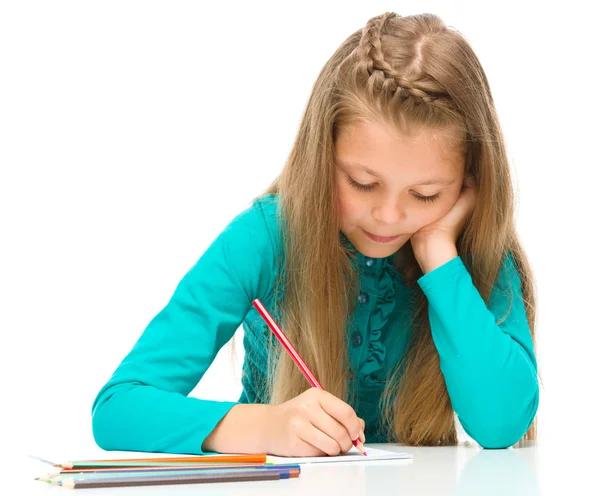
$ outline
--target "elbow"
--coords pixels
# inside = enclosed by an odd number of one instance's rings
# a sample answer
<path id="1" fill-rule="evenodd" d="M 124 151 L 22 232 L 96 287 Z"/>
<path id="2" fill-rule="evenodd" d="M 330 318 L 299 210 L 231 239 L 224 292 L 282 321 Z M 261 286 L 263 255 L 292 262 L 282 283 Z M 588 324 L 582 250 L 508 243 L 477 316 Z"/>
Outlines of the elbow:
<path id="1" fill-rule="evenodd" d="M 112 385 L 102 389 L 94 401 L 92 408 L 92 431 L 93 437 L 96 443 L 101 449 L 108 450 L 127 450 L 123 443 L 126 438 L 123 431 L 123 410 L 119 405 L 120 393 L 123 394 L 123 388 Z"/>
<path id="2" fill-rule="evenodd" d="M 484 449 L 505 449 L 511 447 L 519 441 L 525 433 L 527 429 L 517 428 L 510 426 L 499 429 L 488 429 L 487 431 L 483 431 L 474 436 L 470 436 Z"/>
<path id="3" fill-rule="evenodd" d="M 467 410 L 464 420 L 459 418 L 467 434 L 484 449 L 503 449 L 508 448 L 519 442 L 527 432 L 533 422 L 538 409 L 539 397 L 539 387 L 536 376 L 532 374 L 530 380 L 514 384 L 503 383 L 490 394 Z"/>
<path id="4" fill-rule="evenodd" d="M 477 418 L 478 421 L 468 428 L 463 422 L 466 433 L 484 449 L 503 449 L 511 447 L 522 439 L 531 425 L 537 412 L 538 400 L 537 393 L 526 408 L 517 410 L 496 409 L 493 411 L 488 410 L 484 413 L 480 413 Z"/>
<path id="5" fill-rule="evenodd" d="M 118 448 L 115 444 L 115 439 L 113 435 L 115 419 L 111 417 L 109 409 L 104 401 L 94 406 L 92 413 L 92 431 L 93 437 L 99 448 L 106 450 L 113 450 Z"/>

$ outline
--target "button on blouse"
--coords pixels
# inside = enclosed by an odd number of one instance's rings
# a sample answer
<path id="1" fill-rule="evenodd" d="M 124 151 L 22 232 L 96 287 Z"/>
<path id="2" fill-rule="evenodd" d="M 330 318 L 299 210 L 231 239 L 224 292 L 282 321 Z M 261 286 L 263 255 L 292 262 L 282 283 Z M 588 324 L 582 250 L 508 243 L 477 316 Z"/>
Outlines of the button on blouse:
<path id="1" fill-rule="evenodd" d="M 406 330 L 399 328 L 400 312 L 406 309 L 407 289 L 393 264 L 395 254 L 382 258 L 374 258 L 368 257 L 357 251 L 347 237 L 340 231 L 340 239 L 353 253 L 353 263 L 358 272 L 360 285 L 357 304 L 352 322 L 350 358 L 360 386 L 370 388 L 377 387 L 382 388 L 387 376 L 392 370 L 401 357 L 400 352 L 408 340 Z"/>

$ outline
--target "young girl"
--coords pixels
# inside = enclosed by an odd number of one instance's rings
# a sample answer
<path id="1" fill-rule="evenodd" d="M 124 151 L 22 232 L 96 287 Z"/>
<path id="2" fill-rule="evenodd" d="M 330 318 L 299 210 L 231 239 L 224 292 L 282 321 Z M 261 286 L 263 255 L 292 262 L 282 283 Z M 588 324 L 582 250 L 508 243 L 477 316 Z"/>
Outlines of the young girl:
<path id="1" fill-rule="evenodd" d="M 350 450 L 353 441 L 445 445 L 457 443 L 457 423 L 484 448 L 505 448 L 523 439 L 534 439 L 539 390 L 533 340 L 535 308 L 532 274 L 515 229 L 511 179 L 503 138 L 486 75 L 467 41 L 433 14 L 403 17 L 387 12 L 371 20 L 342 43 L 317 78 L 288 161 L 273 185 L 230 223 L 181 280 L 168 304 L 157 314 L 98 395 L 93 406 L 93 434 L 103 449 L 200 454 L 206 451 L 230 453 L 269 453 L 286 456 L 335 455 Z M 243 393 L 238 401 L 221 402 L 188 397 L 219 351 L 242 323 L 244 331 Z M 326 390 L 312 389 L 251 304 L 259 297 Z"/>

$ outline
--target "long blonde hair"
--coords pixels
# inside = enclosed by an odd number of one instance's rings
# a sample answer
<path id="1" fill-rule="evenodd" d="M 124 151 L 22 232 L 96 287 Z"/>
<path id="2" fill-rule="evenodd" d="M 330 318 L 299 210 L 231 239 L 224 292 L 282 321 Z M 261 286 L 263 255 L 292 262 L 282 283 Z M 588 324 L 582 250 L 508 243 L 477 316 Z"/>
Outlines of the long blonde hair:
<path id="1" fill-rule="evenodd" d="M 535 298 L 532 272 L 516 233 L 512 183 L 503 137 L 488 82 L 480 63 L 466 39 L 458 32 L 447 27 L 437 15 L 425 14 L 402 17 L 394 13 L 386 13 L 369 20 L 367 24 L 347 38 L 326 63 L 315 82 L 290 154 L 281 173 L 261 196 L 278 194 L 285 254 L 280 273 L 280 283 L 285 288 L 279 310 L 282 327 L 326 390 L 340 398 L 348 400 L 348 358 L 346 330 L 357 294 L 357 276 L 350 262 L 351 251 L 340 241 L 338 208 L 334 176 L 334 143 L 343 125 L 358 119 L 388 122 L 407 134 L 421 129 L 459 130 L 461 150 L 465 157 L 465 173 L 475 175 L 478 192 L 478 201 L 472 216 L 457 241 L 457 249 L 483 299 L 487 302 L 505 255 L 510 250 L 520 275 L 528 323 L 533 337 L 535 324 Z M 396 267 L 413 296 L 412 338 L 402 362 L 387 385 L 383 397 L 383 413 L 389 440 L 416 445 L 444 445 L 457 443 L 456 421 L 440 366 L 438 353 L 432 339 L 427 310 L 427 299 L 416 283 L 422 273 L 408 241 L 396 256 Z M 269 350 L 270 368 L 268 391 L 270 403 L 278 404 L 296 396 L 308 388 L 308 383 L 287 354 Z M 536 420 L 521 440 L 536 439 Z"/>

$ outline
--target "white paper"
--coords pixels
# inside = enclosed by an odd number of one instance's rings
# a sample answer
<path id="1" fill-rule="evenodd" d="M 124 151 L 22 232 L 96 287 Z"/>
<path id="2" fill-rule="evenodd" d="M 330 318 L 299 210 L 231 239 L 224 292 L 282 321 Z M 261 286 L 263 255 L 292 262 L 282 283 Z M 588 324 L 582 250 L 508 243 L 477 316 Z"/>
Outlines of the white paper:
<path id="1" fill-rule="evenodd" d="M 335 456 L 315 457 L 286 457 L 267 455 L 267 464 L 299 464 L 322 463 L 353 462 L 365 462 L 381 460 L 412 459 L 412 455 L 402 452 L 397 452 L 367 447 L 364 448 L 368 456 L 364 456 L 355 446 L 349 451 L 342 455 Z M 58 456 L 54 453 L 52 459 L 58 463 L 62 463 L 69 460 L 103 460 L 108 454 L 110 459 L 121 459 L 123 462 L 133 458 L 149 458 L 158 457 L 162 458 L 179 457 L 192 457 L 197 456 L 199 463 L 202 463 L 203 455 L 177 454 L 150 452 L 118 451 L 105 451 L 99 448 L 91 450 L 88 450 L 84 453 L 76 453 L 75 458 L 71 452 L 69 456 Z M 223 454 L 210 452 L 206 455 L 231 456 L 235 456 L 235 454 Z M 30 455 L 31 457 L 41 461 L 39 456 Z"/>
<path id="2" fill-rule="evenodd" d="M 267 464 L 298 464 L 321 463 L 354 462 L 367 462 L 381 460 L 406 459 L 412 459 L 412 455 L 402 452 L 396 452 L 366 447 L 364 448 L 368 456 L 365 456 L 357 449 L 354 446 L 351 450 L 344 454 L 336 456 L 312 457 L 296 457 L 298 458 L 274 456 L 267 455 Z"/>

